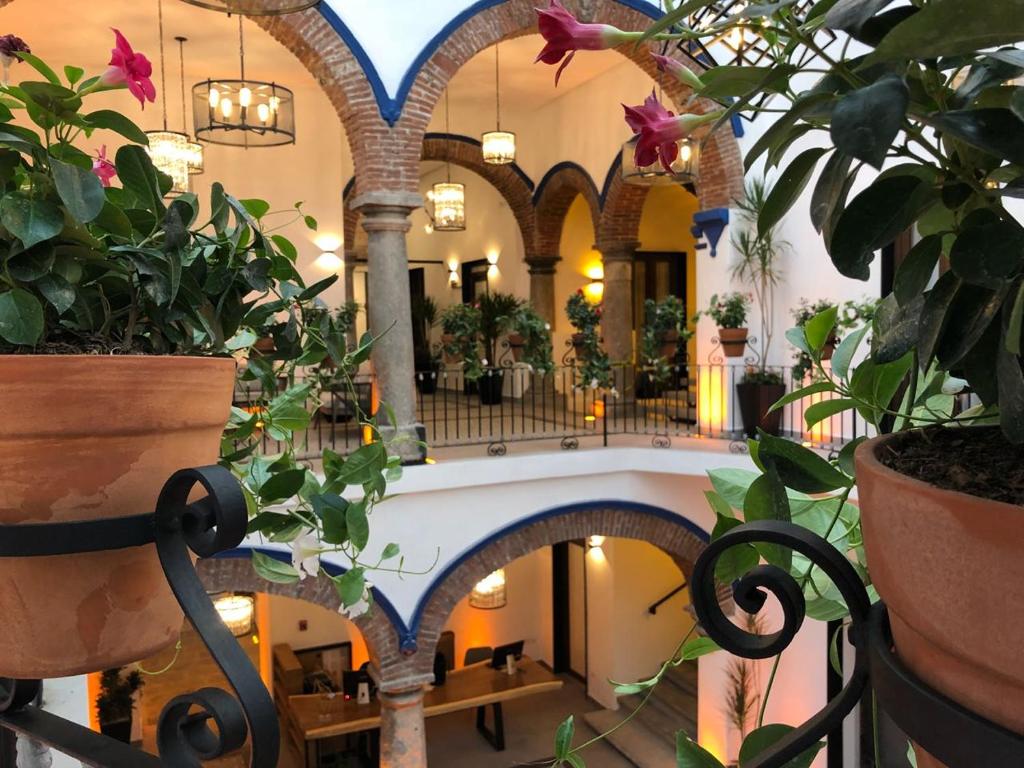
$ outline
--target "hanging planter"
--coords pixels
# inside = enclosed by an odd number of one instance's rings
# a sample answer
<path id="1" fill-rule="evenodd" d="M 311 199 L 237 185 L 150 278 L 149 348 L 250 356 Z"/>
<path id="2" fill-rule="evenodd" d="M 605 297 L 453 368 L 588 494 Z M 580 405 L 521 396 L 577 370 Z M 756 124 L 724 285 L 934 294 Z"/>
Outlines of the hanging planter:
<path id="1" fill-rule="evenodd" d="M 723 352 L 726 357 L 734 358 L 743 357 L 747 346 L 748 332 L 748 328 L 718 328 L 718 336 Z"/>
<path id="2" fill-rule="evenodd" d="M 230 411 L 236 364 L 232 359 L 164 356 L 0 355 L 0 381 L 4 381 L 5 417 L 0 424 L 0 525 L 20 525 L 134 516 L 152 511 L 165 480 L 181 467 L 214 464 L 219 454 L 220 438 Z M 164 576 L 154 544 L 124 549 L 44 557 L 5 558 L 0 561 L 0 610 L 5 618 L 4 632 L 0 634 L 0 676 L 21 679 L 61 677 L 120 666 L 147 657 L 177 640 L 183 614 Z"/>
<path id="3" fill-rule="evenodd" d="M 525 350 L 526 342 L 525 338 L 522 334 L 515 332 L 508 333 L 507 339 L 514 362 L 522 362 Z"/>

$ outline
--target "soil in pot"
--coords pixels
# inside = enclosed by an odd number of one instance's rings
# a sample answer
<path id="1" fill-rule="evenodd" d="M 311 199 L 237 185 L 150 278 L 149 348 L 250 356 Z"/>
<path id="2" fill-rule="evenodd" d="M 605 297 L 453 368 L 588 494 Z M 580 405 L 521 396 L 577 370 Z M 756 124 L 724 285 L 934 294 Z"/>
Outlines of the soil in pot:
<path id="1" fill-rule="evenodd" d="M 216 463 L 220 437 L 230 411 L 236 368 L 233 359 L 165 356 L 18 355 L 0 357 L 0 377 L 4 392 L 4 417 L 0 422 L 0 521 L 5 524 L 48 523 L 136 515 L 152 511 L 164 482 L 178 469 Z M 0 615 L 4 615 L 4 630 L 0 635 L 0 676 L 19 678 L 60 677 L 116 667 L 151 655 L 177 640 L 183 614 L 168 586 L 153 544 L 114 551 L 0 560 Z"/>
<path id="2" fill-rule="evenodd" d="M 920 680 L 975 712 L 1018 733 L 1024 733 L 1024 669 L 1020 664 L 1020 638 L 1024 636 L 1024 507 L 1024 449 L 1008 444 L 996 428 L 946 428 L 902 433 L 869 440 L 856 450 L 857 482 L 868 566 L 873 582 L 889 610 L 897 655 Z M 942 764 L 918 749 L 919 768 L 937 768 Z"/>
<path id="3" fill-rule="evenodd" d="M 744 328 L 719 328 L 718 333 L 723 352 L 726 357 L 744 357 L 748 335 L 748 329 Z"/>
<path id="4" fill-rule="evenodd" d="M 502 403 L 503 399 L 503 393 L 504 375 L 503 371 L 493 370 L 484 373 L 477 383 L 481 404 L 486 405 L 497 405 Z"/>
<path id="5" fill-rule="evenodd" d="M 771 435 L 778 436 L 781 430 L 782 409 L 768 413 L 771 406 L 786 394 L 785 384 L 771 384 L 748 382 L 741 382 L 736 385 L 744 433 L 751 438 L 757 438 L 758 428 Z"/>

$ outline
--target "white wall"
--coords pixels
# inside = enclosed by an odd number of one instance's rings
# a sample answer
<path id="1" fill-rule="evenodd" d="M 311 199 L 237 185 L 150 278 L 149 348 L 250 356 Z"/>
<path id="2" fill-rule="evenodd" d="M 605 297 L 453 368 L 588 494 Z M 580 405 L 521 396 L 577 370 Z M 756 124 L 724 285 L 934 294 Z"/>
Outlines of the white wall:
<path id="1" fill-rule="evenodd" d="M 352 642 L 352 666 L 356 669 L 369 658 L 364 639 L 355 624 L 336 612 L 313 603 L 268 593 L 265 597 L 269 602 L 269 633 L 271 646 L 284 643 L 296 650 L 336 644 L 342 642 Z M 306 621 L 306 630 L 299 629 L 302 621 Z"/>

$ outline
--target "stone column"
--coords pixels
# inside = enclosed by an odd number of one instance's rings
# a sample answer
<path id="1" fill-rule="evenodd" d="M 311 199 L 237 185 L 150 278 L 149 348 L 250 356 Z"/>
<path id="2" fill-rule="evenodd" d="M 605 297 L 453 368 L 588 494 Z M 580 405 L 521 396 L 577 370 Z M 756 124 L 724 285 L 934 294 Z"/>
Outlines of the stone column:
<path id="1" fill-rule="evenodd" d="M 541 317 L 554 327 L 557 310 L 555 292 L 555 282 L 556 266 L 561 257 L 555 256 L 534 256 L 526 259 L 530 276 L 530 296 L 531 304 Z"/>
<path id="2" fill-rule="evenodd" d="M 423 702 L 425 691 L 423 684 L 416 684 L 411 687 L 380 689 L 379 694 L 381 709 L 380 747 L 380 768 L 426 768 L 427 764 Z"/>
<path id="3" fill-rule="evenodd" d="M 361 212 L 361 223 L 368 236 L 367 254 L 368 274 L 367 318 L 370 331 L 376 335 L 383 334 L 375 346 L 372 357 L 380 399 L 394 410 L 396 424 L 383 425 L 387 438 L 401 438 L 394 448 L 406 462 L 422 460 L 422 449 L 414 442 L 419 440 L 414 383 L 414 361 L 406 243 L 406 234 L 410 227 L 409 214 L 422 204 L 421 196 L 412 193 L 379 191 L 366 193 L 354 199 L 350 207 Z"/>
<path id="4" fill-rule="evenodd" d="M 601 329 L 606 349 L 613 363 L 632 362 L 633 358 L 632 312 L 633 296 L 633 268 L 634 254 L 639 243 L 634 241 L 600 245 L 598 249 L 602 253 L 604 269 L 604 285 L 602 319 Z"/>

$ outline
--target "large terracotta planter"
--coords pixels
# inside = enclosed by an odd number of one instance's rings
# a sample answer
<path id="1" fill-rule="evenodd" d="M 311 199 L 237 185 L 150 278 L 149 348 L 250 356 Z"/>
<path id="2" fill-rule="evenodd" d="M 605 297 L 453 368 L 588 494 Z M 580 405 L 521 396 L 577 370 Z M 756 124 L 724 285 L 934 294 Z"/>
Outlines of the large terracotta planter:
<path id="1" fill-rule="evenodd" d="M 743 357 L 745 353 L 748 335 L 748 328 L 718 328 L 718 336 L 725 356 L 730 358 Z"/>
<path id="2" fill-rule="evenodd" d="M 1024 508 L 943 489 L 901 474 L 881 464 L 876 457 L 894 437 L 886 436 L 863 443 L 856 452 L 856 474 L 867 559 L 873 582 L 888 608 L 898 657 L 925 683 L 975 712 L 1018 733 L 1024 733 L 1024 666 L 1020 664 L 1021 640 L 1024 635 Z M 941 768 L 941 763 L 917 748 L 919 768 Z"/>
<path id="3" fill-rule="evenodd" d="M 0 521 L 4 524 L 46 523 L 133 515 L 152 511 L 163 483 L 177 469 L 214 463 L 218 456 L 220 437 L 230 411 L 235 365 L 233 359 L 141 356 L 14 356 L 0 356 L 0 379 L 4 402 L 0 431 Z M 0 677 L 51 678 L 116 667 L 152 655 L 177 639 L 183 617 L 161 570 L 154 544 L 114 551 L 0 560 L 0 612 L 5 626 L 0 634 Z"/>

